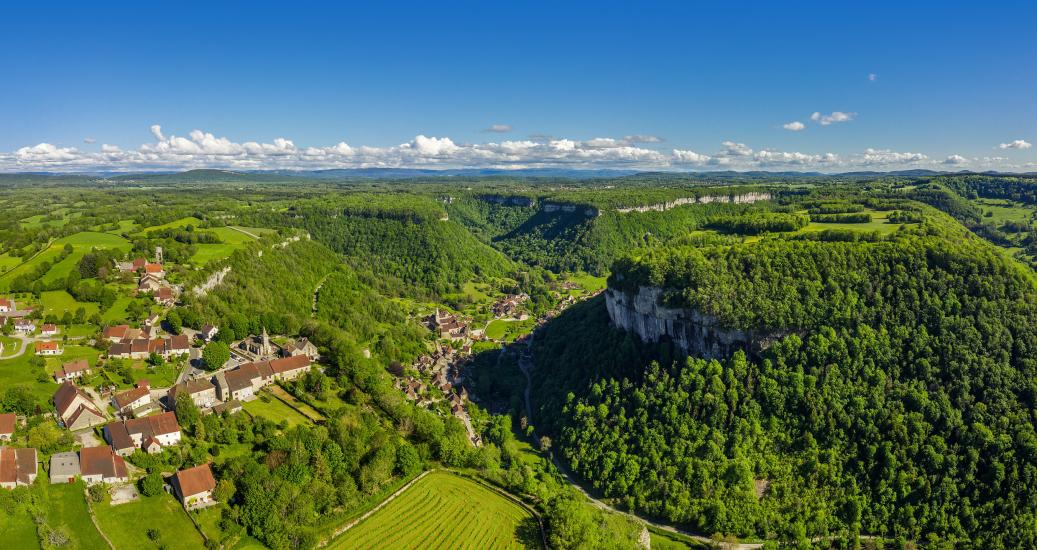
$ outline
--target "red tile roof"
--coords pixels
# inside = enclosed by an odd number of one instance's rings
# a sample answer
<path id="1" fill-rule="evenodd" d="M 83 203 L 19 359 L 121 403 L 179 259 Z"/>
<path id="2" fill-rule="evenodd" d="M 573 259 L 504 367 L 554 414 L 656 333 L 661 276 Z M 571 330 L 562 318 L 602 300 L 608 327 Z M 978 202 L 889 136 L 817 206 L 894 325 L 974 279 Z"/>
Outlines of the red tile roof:
<path id="1" fill-rule="evenodd" d="M 37 454 L 35 448 L 19 448 L 1 447 L 0 452 L 0 482 L 10 483 L 30 484 L 30 476 L 38 473 Z"/>
<path id="2" fill-rule="evenodd" d="M 81 472 L 83 476 L 100 474 L 106 478 L 128 478 L 126 464 L 122 457 L 115 454 L 111 447 L 107 446 L 97 447 L 83 448 L 80 452 L 80 456 Z"/>
<path id="3" fill-rule="evenodd" d="M 118 394 L 113 397 L 119 409 L 122 409 L 145 396 L 150 394 L 150 390 L 146 387 L 137 387 Z"/>
<path id="4" fill-rule="evenodd" d="M 310 361 L 308 357 L 304 355 L 291 356 L 293 357 L 277 359 L 270 361 L 270 365 L 273 372 L 277 374 L 310 367 Z"/>
<path id="5" fill-rule="evenodd" d="M 177 472 L 174 477 L 176 484 L 180 487 L 180 492 L 185 498 L 205 492 L 214 490 L 216 486 L 216 482 L 212 474 L 209 464 L 203 464 Z"/>
<path id="6" fill-rule="evenodd" d="M 11 300 L 7 299 L 0 299 L 0 306 L 5 306 L 9 309 L 13 309 L 13 303 Z"/>
<path id="7" fill-rule="evenodd" d="M 42 333 L 43 332 L 56 332 L 58 327 L 54 324 L 44 324 L 41 328 Z"/>
<path id="8" fill-rule="evenodd" d="M 16 421 L 16 415 L 13 413 L 8 413 L 4 414 L 0 414 L 0 434 L 10 435 L 14 433 Z"/>
<path id="9" fill-rule="evenodd" d="M 163 265 L 156 263 L 149 263 L 144 266 L 146 273 L 158 273 L 163 272 Z"/>
<path id="10" fill-rule="evenodd" d="M 121 339 L 125 337 L 130 328 L 128 325 L 118 325 L 114 326 L 106 327 L 103 332 L 103 336 L 106 338 L 114 338 Z"/>
<path id="11" fill-rule="evenodd" d="M 59 343 L 50 341 L 45 341 L 41 342 L 35 342 L 35 349 L 37 353 L 44 351 L 57 351 L 59 348 Z"/>

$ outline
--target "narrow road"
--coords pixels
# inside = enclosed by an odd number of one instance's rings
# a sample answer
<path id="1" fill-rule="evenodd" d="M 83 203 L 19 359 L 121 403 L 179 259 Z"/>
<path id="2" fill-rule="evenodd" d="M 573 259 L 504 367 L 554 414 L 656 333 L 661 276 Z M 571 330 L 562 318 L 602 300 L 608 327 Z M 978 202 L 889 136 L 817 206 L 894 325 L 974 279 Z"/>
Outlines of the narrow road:
<path id="1" fill-rule="evenodd" d="M 233 230 L 237 231 L 253 238 L 257 240 L 261 239 L 260 238 L 259 236 L 255 234 L 238 227 L 232 226 L 226 226 L 229 228 Z"/>
<path id="2" fill-rule="evenodd" d="M 19 334 L 12 334 L 10 337 L 19 341 L 19 348 L 17 352 L 13 354 L 0 357 L 0 360 L 4 360 L 13 359 L 19 357 L 25 353 L 31 343 L 33 342 L 35 338 Z"/>

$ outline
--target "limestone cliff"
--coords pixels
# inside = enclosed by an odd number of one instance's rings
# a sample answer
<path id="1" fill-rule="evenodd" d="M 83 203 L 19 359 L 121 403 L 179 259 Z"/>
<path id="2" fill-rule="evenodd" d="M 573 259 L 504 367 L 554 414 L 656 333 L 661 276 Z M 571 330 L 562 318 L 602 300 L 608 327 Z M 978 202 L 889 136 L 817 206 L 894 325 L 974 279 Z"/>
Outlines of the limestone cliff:
<path id="1" fill-rule="evenodd" d="M 606 290 L 605 296 L 608 313 L 614 325 L 621 329 L 635 333 L 645 342 L 657 342 L 667 338 L 686 354 L 706 358 L 725 358 L 738 349 L 751 354 L 755 354 L 768 347 L 777 339 L 785 336 L 775 331 L 760 331 L 725 328 L 713 317 L 691 309 L 672 308 L 662 305 L 660 299 L 664 293 L 663 289 L 652 287 L 640 287 L 635 294 L 611 288 Z"/>

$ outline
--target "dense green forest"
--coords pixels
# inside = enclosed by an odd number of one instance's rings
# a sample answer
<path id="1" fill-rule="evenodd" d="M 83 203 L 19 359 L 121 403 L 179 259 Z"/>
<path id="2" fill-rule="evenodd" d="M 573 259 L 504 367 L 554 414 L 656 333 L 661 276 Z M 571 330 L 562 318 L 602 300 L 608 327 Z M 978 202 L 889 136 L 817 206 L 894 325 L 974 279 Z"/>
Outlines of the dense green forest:
<path id="1" fill-rule="evenodd" d="M 630 508 L 707 532 L 776 537 L 798 543 L 815 536 L 887 535 L 920 541 L 969 541 L 982 548 L 1019 548 L 1037 545 L 1037 499 L 1030 489 L 1037 481 L 1037 437 L 1033 413 L 1037 394 L 1037 292 L 1023 270 L 981 242 L 952 238 L 931 226 L 881 242 L 767 241 L 752 245 L 663 250 L 617 263 L 609 284 L 620 292 L 646 283 L 666 287 L 668 305 L 693 308 L 715 316 L 724 326 L 790 330 L 794 333 L 752 359 L 740 353 L 721 362 L 679 357 L 665 344 L 649 346 L 610 327 L 601 299 L 564 314 L 537 339 L 539 413 L 571 467 L 597 489 Z"/>

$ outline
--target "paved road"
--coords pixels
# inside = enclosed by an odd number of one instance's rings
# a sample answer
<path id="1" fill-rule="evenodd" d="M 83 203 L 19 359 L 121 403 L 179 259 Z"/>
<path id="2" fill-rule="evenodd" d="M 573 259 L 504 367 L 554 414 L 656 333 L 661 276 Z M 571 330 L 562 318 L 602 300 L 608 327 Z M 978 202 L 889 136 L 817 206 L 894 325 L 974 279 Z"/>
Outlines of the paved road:
<path id="1" fill-rule="evenodd" d="M 1 358 L 5 360 L 19 357 L 25 353 L 31 343 L 35 341 L 33 337 L 15 333 L 9 336 L 19 341 L 19 349 L 14 355 L 5 355 Z"/>

